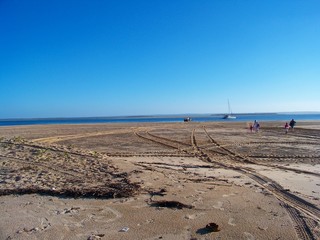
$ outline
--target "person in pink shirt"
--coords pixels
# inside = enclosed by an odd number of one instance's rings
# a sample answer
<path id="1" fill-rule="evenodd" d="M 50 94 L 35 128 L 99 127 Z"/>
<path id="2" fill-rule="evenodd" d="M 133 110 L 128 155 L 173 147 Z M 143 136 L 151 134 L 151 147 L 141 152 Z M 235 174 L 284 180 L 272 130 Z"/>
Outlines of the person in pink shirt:
<path id="1" fill-rule="evenodd" d="M 284 128 L 285 128 L 285 133 L 287 134 L 289 129 L 289 125 L 286 121 Z"/>

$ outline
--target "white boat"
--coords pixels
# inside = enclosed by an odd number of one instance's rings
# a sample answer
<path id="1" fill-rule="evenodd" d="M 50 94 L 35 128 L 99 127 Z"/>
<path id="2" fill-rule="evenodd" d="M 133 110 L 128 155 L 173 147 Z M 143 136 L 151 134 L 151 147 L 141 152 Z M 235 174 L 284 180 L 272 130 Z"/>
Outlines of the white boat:
<path id="1" fill-rule="evenodd" d="M 228 114 L 224 115 L 223 119 L 236 119 L 236 116 L 232 115 L 232 112 L 229 101 L 228 99 Z"/>

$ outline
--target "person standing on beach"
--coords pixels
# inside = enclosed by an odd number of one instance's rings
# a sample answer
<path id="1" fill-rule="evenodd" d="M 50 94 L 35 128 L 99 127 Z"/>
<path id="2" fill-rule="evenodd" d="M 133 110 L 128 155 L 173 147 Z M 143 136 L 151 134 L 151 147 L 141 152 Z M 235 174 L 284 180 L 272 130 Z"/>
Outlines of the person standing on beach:
<path id="1" fill-rule="evenodd" d="M 293 120 L 295 119 L 292 119 L 289 124 L 292 130 L 294 130 L 294 128 L 296 123 L 297 122 Z"/>
<path id="2" fill-rule="evenodd" d="M 257 121 L 255 119 L 253 125 L 253 130 L 256 131 L 256 126 L 257 128 L 256 124 L 257 126 Z"/>
<path id="3" fill-rule="evenodd" d="M 253 125 L 254 124 L 250 123 L 249 127 L 251 134 L 253 131 Z"/>
<path id="4" fill-rule="evenodd" d="M 254 128 L 255 132 L 258 132 L 260 128 L 260 126 L 259 121 L 258 123 L 255 119 L 253 126 L 253 130 Z"/>
<path id="5" fill-rule="evenodd" d="M 260 128 L 260 123 L 258 121 L 256 124 L 256 132 L 259 132 Z"/>
<path id="6" fill-rule="evenodd" d="M 287 134 L 289 129 L 289 125 L 286 121 L 284 128 L 285 128 L 285 133 Z"/>

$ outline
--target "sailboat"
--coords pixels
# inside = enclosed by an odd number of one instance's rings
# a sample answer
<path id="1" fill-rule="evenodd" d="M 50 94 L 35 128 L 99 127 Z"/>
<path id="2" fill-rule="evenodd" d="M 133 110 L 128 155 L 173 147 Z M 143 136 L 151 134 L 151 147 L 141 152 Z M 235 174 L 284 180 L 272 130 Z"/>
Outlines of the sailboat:
<path id="1" fill-rule="evenodd" d="M 228 99 L 228 114 L 224 115 L 223 119 L 236 119 L 236 116 L 232 115 L 232 112 L 229 101 Z"/>

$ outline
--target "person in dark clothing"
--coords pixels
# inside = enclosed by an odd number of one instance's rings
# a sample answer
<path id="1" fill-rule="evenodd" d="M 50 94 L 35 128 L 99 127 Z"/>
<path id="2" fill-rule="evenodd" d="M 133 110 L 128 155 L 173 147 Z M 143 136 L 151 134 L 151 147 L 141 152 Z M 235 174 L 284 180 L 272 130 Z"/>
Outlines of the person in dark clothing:
<path id="1" fill-rule="evenodd" d="M 294 130 L 295 124 L 296 126 L 296 121 L 293 120 L 295 119 L 292 119 L 289 124 L 292 130 Z"/>

